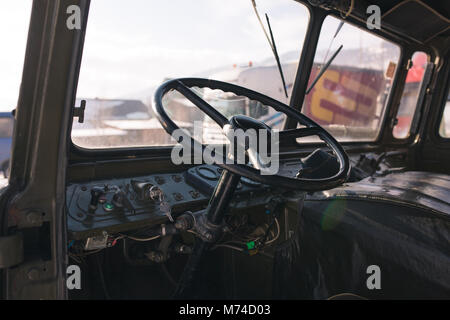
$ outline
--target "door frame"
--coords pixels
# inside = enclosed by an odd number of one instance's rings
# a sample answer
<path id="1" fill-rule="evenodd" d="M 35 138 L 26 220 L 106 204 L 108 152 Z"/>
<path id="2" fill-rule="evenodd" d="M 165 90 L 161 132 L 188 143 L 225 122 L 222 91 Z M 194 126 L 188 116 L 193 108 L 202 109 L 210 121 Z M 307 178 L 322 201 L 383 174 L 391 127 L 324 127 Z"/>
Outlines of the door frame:
<path id="1" fill-rule="evenodd" d="M 68 135 L 75 99 L 74 95 L 78 74 L 89 5 L 89 0 L 37 0 L 33 2 L 20 93 L 15 115 L 16 121 L 13 137 L 11 159 L 11 170 L 9 184 L 0 196 L 2 231 L 2 236 L 20 234 L 23 240 L 23 261 L 18 265 L 2 270 L 2 297 L 6 299 L 67 299 L 66 277 L 67 257 L 66 252 L 67 244 L 65 208 L 65 193 L 68 146 Z M 82 29 L 69 29 L 67 21 L 71 15 L 67 8 L 75 4 L 80 10 Z"/>

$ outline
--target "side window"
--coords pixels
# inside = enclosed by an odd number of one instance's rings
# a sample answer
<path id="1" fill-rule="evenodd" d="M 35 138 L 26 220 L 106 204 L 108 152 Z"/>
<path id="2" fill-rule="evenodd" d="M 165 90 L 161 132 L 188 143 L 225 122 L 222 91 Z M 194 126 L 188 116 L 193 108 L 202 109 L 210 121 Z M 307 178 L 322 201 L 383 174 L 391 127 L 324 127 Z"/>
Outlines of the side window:
<path id="1" fill-rule="evenodd" d="M 444 138 L 450 138 L 450 88 L 449 90 L 448 96 L 447 100 L 442 117 L 441 123 L 439 129 L 440 136 Z"/>
<path id="2" fill-rule="evenodd" d="M 398 139 L 403 139 L 409 136 L 411 124 L 413 119 L 422 86 L 422 82 L 424 77 L 428 59 L 428 55 L 423 52 L 415 52 L 411 59 L 412 65 L 408 72 L 397 116 L 397 123 L 393 130 L 393 136 Z"/>
<path id="3" fill-rule="evenodd" d="M 24 1 L 0 1 L 0 38 L 3 44 L 0 53 L 0 153 L 0 177 L 8 177 L 12 137 L 14 121 L 11 111 L 15 109 L 17 105 L 23 68 L 32 1 L 26 0 Z M 0 179 L 0 186 L 3 186 L 5 179 Z"/>
<path id="4" fill-rule="evenodd" d="M 346 23 L 341 26 L 341 21 L 328 15 L 323 24 L 309 81 L 310 86 L 329 60 L 342 44 L 342 49 L 306 97 L 302 112 L 323 126 L 340 141 L 373 141 L 378 137 L 382 118 L 385 112 L 385 105 L 391 89 L 393 79 L 400 55 L 400 48 L 392 43 L 369 33 L 365 30 Z"/>

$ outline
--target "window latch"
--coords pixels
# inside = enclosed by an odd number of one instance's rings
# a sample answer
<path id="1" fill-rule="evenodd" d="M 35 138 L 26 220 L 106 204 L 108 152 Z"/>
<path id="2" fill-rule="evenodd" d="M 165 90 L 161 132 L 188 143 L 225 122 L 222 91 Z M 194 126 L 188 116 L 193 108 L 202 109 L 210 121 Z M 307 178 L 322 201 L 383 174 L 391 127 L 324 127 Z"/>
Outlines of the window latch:
<path id="1" fill-rule="evenodd" d="M 413 64 L 413 63 L 412 59 L 409 59 L 406 64 L 406 70 L 410 70 L 412 68 Z"/>
<path id="2" fill-rule="evenodd" d="M 75 107 L 74 109 L 73 118 L 78 117 L 78 121 L 79 123 L 83 123 L 84 121 L 84 115 L 86 104 L 86 100 L 81 100 L 80 107 Z"/>

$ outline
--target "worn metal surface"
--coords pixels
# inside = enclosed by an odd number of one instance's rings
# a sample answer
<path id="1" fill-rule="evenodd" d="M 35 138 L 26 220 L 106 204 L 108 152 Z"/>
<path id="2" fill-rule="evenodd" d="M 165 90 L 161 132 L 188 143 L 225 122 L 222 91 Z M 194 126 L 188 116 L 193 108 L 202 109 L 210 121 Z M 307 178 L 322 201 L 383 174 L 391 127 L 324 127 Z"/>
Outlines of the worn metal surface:
<path id="1" fill-rule="evenodd" d="M 68 6 L 75 4 L 80 6 L 82 14 L 87 12 L 88 1 L 46 0 L 33 2 L 20 94 L 16 111 L 16 124 L 14 129 L 10 181 L 11 194 L 6 195 L 5 202 L 10 202 L 6 212 L 9 224 L 5 227 L 20 229 L 24 236 L 24 245 L 25 257 L 24 262 L 13 268 L 6 269 L 3 273 L 5 283 L 3 296 L 8 299 L 65 299 L 67 295 L 65 279 L 66 275 L 66 222 L 64 213 L 67 159 L 67 140 L 72 117 L 73 95 L 81 56 L 82 30 L 68 30 L 66 23 Z M 39 231 L 49 236 L 44 249 L 33 251 L 33 255 L 27 253 L 39 239 Z M 32 228 L 38 228 L 38 232 L 33 232 Z M 83 28 L 86 21 L 83 14 Z"/>
<path id="2" fill-rule="evenodd" d="M 17 265 L 23 261 L 23 239 L 22 234 L 18 233 L 10 236 L 0 237 L 0 269 L 4 268 L 8 268 Z"/>
<path id="3" fill-rule="evenodd" d="M 348 183 L 335 189 L 316 193 L 308 195 L 306 200 L 352 199 L 357 200 L 369 200 L 385 202 L 390 202 L 424 209 L 434 213 L 443 215 L 450 219 L 450 176 L 446 175 L 427 172 L 416 172 L 415 171 L 391 174 L 383 177 L 370 177 L 358 182 L 352 183 Z"/>

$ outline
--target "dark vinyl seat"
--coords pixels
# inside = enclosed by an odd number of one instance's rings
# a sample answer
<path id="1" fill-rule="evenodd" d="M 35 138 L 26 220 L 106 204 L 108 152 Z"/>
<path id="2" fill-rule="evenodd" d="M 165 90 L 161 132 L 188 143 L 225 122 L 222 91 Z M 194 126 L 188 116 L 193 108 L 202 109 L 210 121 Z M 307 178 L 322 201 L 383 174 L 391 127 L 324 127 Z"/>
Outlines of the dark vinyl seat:
<path id="1" fill-rule="evenodd" d="M 404 172 L 381 177 L 369 178 L 353 183 L 348 183 L 338 188 L 307 195 L 298 225 L 297 235 L 278 257 L 282 259 L 275 264 L 280 268 L 277 272 L 288 272 L 282 278 L 288 288 L 280 295 L 286 298 L 309 298 L 326 299 L 337 294 L 347 292 L 371 299 L 450 298 L 450 177 L 446 175 L 422 172 Z M 372 265 L 379 266 L 381 278 L 380 289 L 371 289 L 367 282 L 371 275 L 368 269 Z M 285 262 L 289 263 L 290 267 L 282 266 Z"/>

